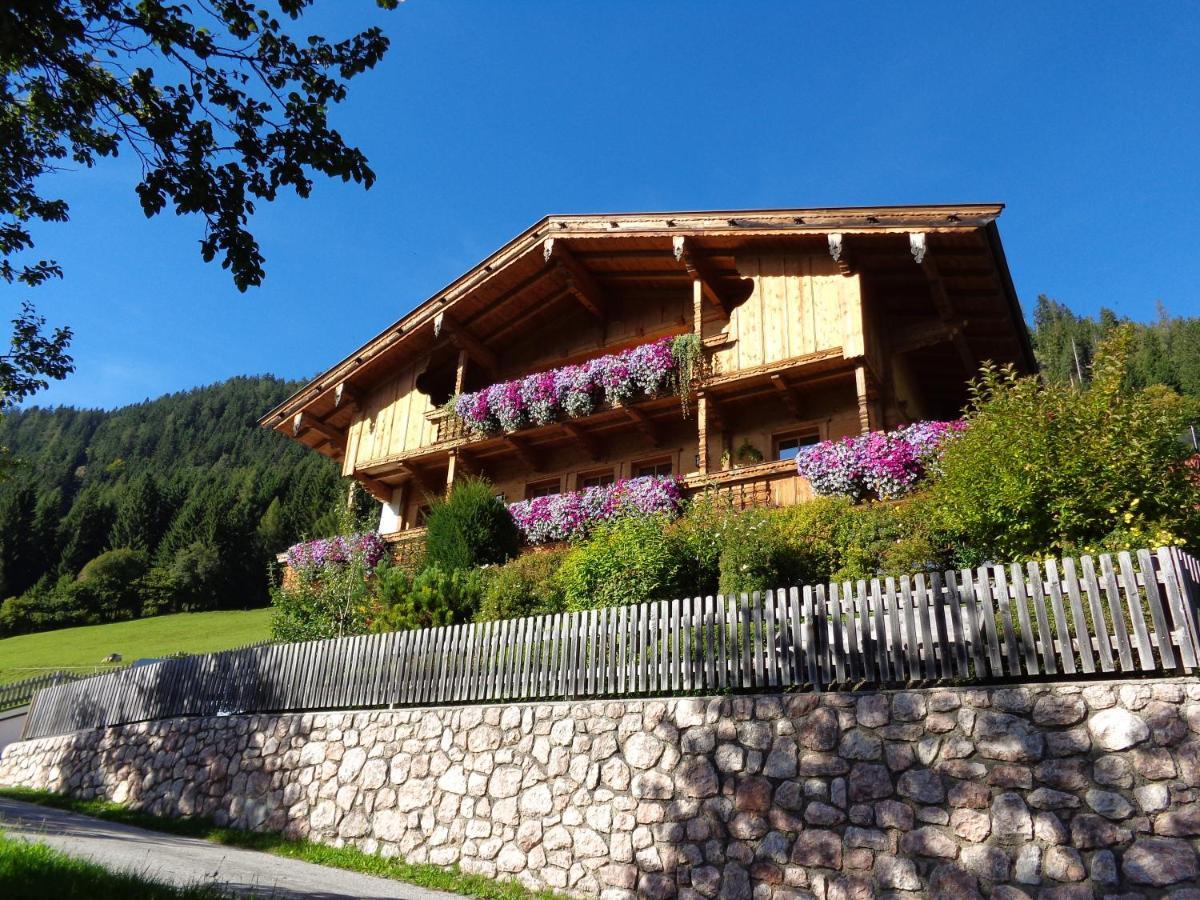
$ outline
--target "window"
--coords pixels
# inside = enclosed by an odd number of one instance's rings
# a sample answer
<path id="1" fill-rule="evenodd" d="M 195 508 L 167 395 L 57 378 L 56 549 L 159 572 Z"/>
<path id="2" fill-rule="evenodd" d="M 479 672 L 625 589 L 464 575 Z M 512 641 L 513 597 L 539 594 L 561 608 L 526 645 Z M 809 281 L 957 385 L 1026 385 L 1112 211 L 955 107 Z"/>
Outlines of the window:
<path id="1" fill-rule="evenodd" d="M 801 448 L 819 443 L 820 439 L 819 433 L 815 429 L 776 435 L 773 440 L 774 452 L 774 460 L 791 460 L 795 458 Z"/>
<path id="2" fill-rule="evenodd" d="M 598 472 L 580 473 L 578 480 L 579 489 L 584 489 L 594 487 L 601 487 L 614 484 L 615 479 L 613 469 Z"/>
<path id="3" fill-rule="evenodd" d="M 634 463 L 633 470 L 634 477 L 670 477 L 673 473 L 673 465 L 669 458 L 667 459 L 653 460 Z"/>
<path id="4" fill-rule="evenodd" d="M 415 518 L 415 527 L 424 527 L 427 523 L 429 515 L 433 507 L 429 504 L 422 504 L 417 507 Z"/>
<path id="5" fill-rule="evenodd" d="M 554 495 L 561 492 L 561 487 L 560 480 L 556 478 L 529 483 L 525 487 L 525 500 Z"/>

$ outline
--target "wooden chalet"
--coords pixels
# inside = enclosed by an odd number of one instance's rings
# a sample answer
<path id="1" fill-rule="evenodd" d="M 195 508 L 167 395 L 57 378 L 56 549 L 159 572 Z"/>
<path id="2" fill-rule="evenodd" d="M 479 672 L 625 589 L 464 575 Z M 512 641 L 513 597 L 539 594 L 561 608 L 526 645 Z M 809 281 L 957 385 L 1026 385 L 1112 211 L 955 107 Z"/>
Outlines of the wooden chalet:
<path id="1" fill-rule="evenodd" d="M 966 384 L 986 359 L 1032 373 L 1035 362 L 996 226 L 1002 204 L 551 216 L 538 222 L 269 412 L 260 422 L 330 457 L 384 504 L 380 530 L 400 540 L 418 537 L 429 502 L 465 472 L 485 474 L 510 501 L 646 474 L 675 474 L 693 491 L 706 487 L 729 493 L 740 504 L 792 504 L 811 496 L 807 483 L 795 474 L 794 454 L 803 444 L 897 426 L 917 419 L 957 417 L 967 398 Z M 502 435 L 474 436 L 441 408 L 452 395 L 690 331 L 701 336 L 704 359 L 687 416 L 675 395 L 597 410 L 590 416 Z"/>

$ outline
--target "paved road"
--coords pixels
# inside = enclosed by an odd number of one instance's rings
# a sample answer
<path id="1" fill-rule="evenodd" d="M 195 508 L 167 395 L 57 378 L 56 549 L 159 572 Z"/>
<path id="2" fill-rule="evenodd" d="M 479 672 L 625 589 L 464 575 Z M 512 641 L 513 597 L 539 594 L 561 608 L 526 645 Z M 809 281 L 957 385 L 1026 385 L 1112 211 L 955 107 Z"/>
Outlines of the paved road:
<path id="1" fill-rule="evenodd" d="M 13 836 L 39 841 L 74 856 L 89 858 L 109 868 L 134 871 L 175 884 L 212 883 L 240 897 L 304 898 L 308 900 L 372 900 L 376 898 L 402 898 L 406 900 L 462 900 L 457 895 L 426 889 L 404 883 L 194 839 L 146 830 L 0 797 L 0 829 Z"/>

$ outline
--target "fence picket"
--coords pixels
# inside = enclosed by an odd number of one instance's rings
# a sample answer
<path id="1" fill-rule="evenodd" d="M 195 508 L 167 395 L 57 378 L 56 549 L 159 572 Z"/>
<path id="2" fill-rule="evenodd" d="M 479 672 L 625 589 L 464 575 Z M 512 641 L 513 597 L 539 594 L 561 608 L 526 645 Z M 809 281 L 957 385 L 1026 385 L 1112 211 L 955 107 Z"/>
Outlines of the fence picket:
<path id="1" fill-rule="evenodd" d="M 1117 556 L 1128 609 L 1136 638 L 1137 646 L 1142 669 L 1147 671 L 1155 669 L 1153 651 L 1137 586 L 1136 578 L 1133 571 L 1130 555 L 1127 551 L 1121 551 Z"/>
<path id="2" fill-rule="evenodd" d="M 1177 551 L 1159 547 L 1157 555 L 1160 571 L 1166 589 L 1176 634 L 1179 635 L 1177 641 L 1185 667 L 1190 671 L 1198 665 L 1198 655 L 1197 634 L 1190 622 L 1183 586 L 1180 582 L 1181 571 L 1176 568 L 1174 555 Z"/>
<path id="3" fill-rule="evenodd" d="M 1163 605 L 1159 582 L 1152 558 L 1147 549 L 1138 550 L 1138 561 L 1140 570 L 1140 578 L 1150 611 L 1162 666 L 1167 669 L 1176 668 L 1176 660 L 1172 634 Z M 1135 577 L 1135 598 L 1137 582 Z"/>
<path id="4" fill-rule="evenodd" d="M 1103 554 L 1099 557 L 1101 569 L 1102 586 L 1108 601 L 1112 622 L 1112 630 L 1115 637 L 1118 654 L 1123 670 L 1133 670 L 1132 650 L 1126 622 L 1120 601 L 1120 593 L 1113 568 L 1111 558 L 1108 554 Z M 1084 563 L 1086 572 L 1091 560 L 1085 556 Z M 1105 628 L 1106 635 L 1109 630 Z"/>
<path id="5" fill-rule="evenodd" d="M 1014 602 L 1017 608 L 1019 624 L 1027 674 L 1035 675 L 1039 674 L 1037 650 L 1029 612 L 1029 606 L 1024 575 L 1019 564 L 1013 563 L 1010 568 L 1011 576 L 1011 589 Z"/>

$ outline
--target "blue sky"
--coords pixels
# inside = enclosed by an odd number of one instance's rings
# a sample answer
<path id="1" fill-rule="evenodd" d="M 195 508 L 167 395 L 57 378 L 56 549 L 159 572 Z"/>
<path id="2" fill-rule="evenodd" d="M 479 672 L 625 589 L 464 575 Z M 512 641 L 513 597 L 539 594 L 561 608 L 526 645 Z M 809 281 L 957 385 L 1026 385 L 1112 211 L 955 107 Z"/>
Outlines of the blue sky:
<path id="1" fill-rule="evenodd" d="M 366 152 L 379 178 L 372 191 L 324 180 L 308 201 L 285 199 L 261 210 L 253 224 L 268 261 L 267 284 L 242 296 L 226 272 L 199 259 L 200 222 L 167 214 L 146 221 L 132 191 L 138 170 L 127 157 L 56 177 L 54 185 L 72 204 L 71 223 L 38 229 L 39 250 L 65 265 L 65 281 L 32 291 L 6 287 L 5 310 L 29 295 L 51 321 L 73 325 L 78 373 L 37 396 L 35 403 L 114 406 L 246 373 L 309 376 L 337 360 L 546 213 L 994 201 L 1008 204 L 999 226 L 1025 309 L 1044 292 L 1085 313 L 1105 305 L 1136 319 L 1151 318 L 1159 300 L 1174 314 L 1200 314 L 1200 263 L 1191 211 L 1200 204 L 1200 9 L 1187 3 L 930 3 L 885 4 L 654 2 L 559 3 L 410 0 L 393 13 L 377 12 L 370 0 L 323 0 L 300 27 L 331 35 L 378 21 L 394 42 L 382 66 L 356 80 L 333 123 Z"/>

